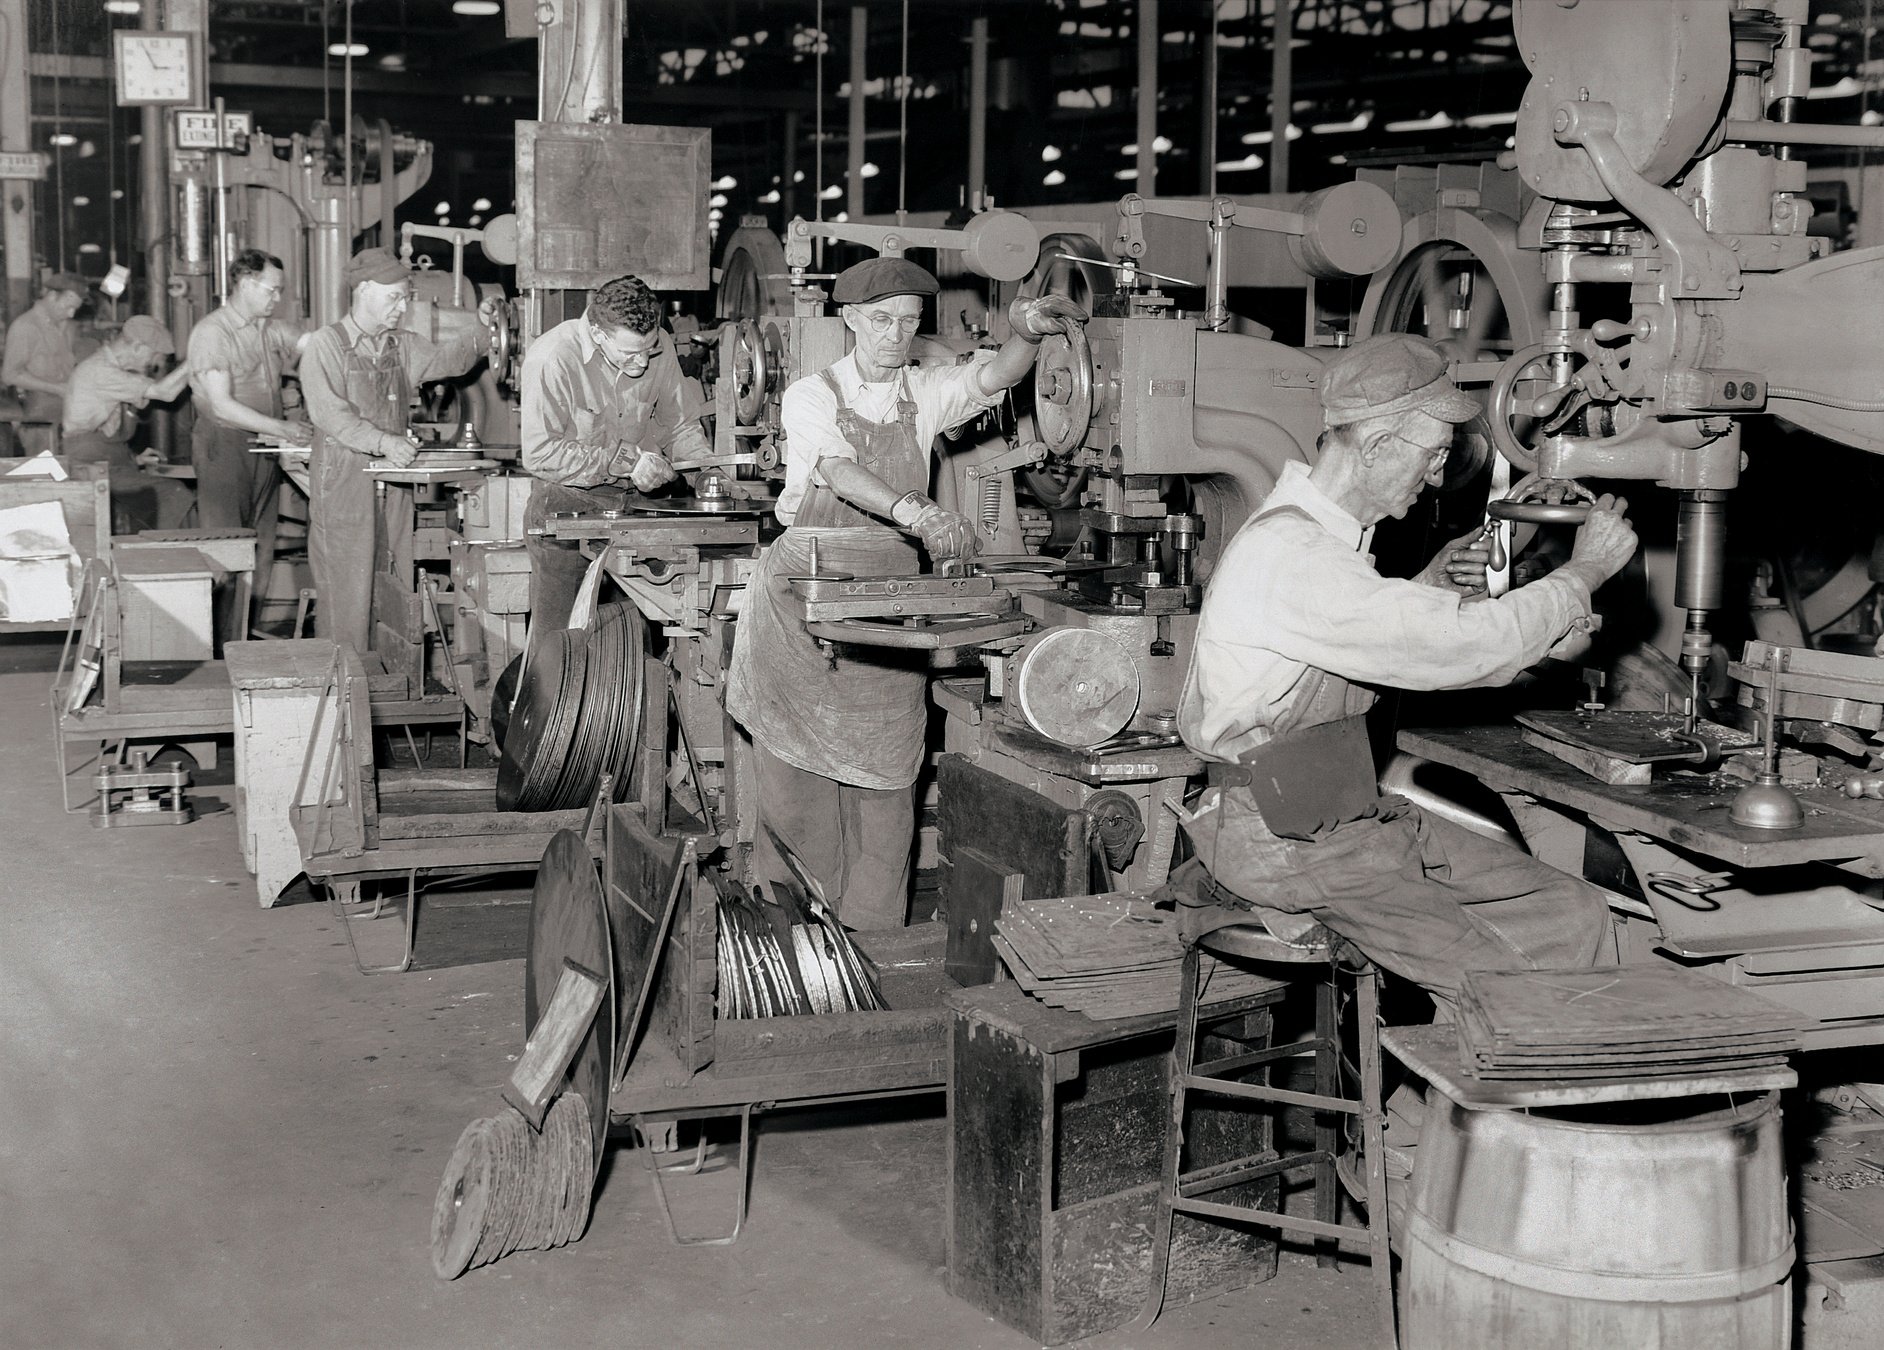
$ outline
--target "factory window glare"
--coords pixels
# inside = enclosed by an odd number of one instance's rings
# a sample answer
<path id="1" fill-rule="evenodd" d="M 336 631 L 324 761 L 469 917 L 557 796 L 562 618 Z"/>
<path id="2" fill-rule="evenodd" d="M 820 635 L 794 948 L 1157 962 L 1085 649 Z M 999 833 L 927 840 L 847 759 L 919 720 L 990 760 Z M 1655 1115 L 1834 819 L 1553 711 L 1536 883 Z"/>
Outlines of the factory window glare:
<path id="1" fill-rule="evenodd" d="M 759 204 L 768 205 L 778 203 L 781 199 L 781 195 L 778 189 L 775 188 L 760 196 L 757 200 Z"/>
<path id="2" fill-rule="evenodd" d="M 1474 114 L 1462 119 L 1465 126 L 1477 129 L 1514 124 L 1517 118 L 1516 110 L 1501 112 Z"/>
<path id="3" fill-rule="evenodd" d="M 712 208 L 723 208 L 729 205 L 729 199 L 724 193 L 714 193 L 709 200 L 709 206 Z"/>
<path id="4" fill-rule="evenodd" d="M 123 199 L 125 195 L 123 189 L 113 189 L 111 193 L 111 197 L 114 201 Z"/>
<path id="5" fill-rule="evenodd" d="M 841 198 L 844 194 L 842 187 L 836 184 L 826 185 L 819 195 L 822 200 L 835 200 Z"/>
<path id="6" fill-rule="evenodd" d="M 1370 125 L 1373 115 L 1372 110 L 1363 110 L 1345 122 L 1324 122 L 1315 124 L 1310 128 L 1315 135 L 1327 135 L 1357 132 L 1365 129 Z M 1292 134 L 1290 140 L 1297 139 Z M 1297 129 L 1291 127 L 1292 132 Z"/>
<path id="7" fill-rule="evenodd" d="M 72 197 L 72 205 L 75 207 L 84 207 L 90 205 L 90 198 L 87 196 L 80 195 Z"/>
<path id="8" fill-rule="evenodd" d="M 472 204 L 472 211 L 482 212 L 490 210 L 492 206 L 491 200 L 485 197 L 478 197 Z"/>
<path id="9" fill-rule="evenodd" d="M 141 13 L 141 5 L 138 0 L 105 0 L 103 7 L 104 12 L 113 14 L 126 15 L 136 15 Z"/>
<path id="10" fill-rule="evenodd" d="M 90 158 L 98 152 L 94 141 L 86 140 L 80 142 L 77 149 L 79 158 Z"/>
<path id="11" fill-rule="evenodd" d="M 56 133 L 49 137 L 49 144 L 60 148 L 71 147 L 77 143 L 77 137 L 69 133 Z"/>
<path id="12" fill-rule="evenodd" d="M 795 184 L 804 182 L 806 175 L 804 170 L 796 170 L 793 175 L 793 181 Z"/>
<path id="13" fill-rule="evenodd" d="M 350 44 L 343 42 L 329 44 L 328 55 L 339 57 L 362 57 L 369 54 L 369 49 L 366 44 L 357 42 Z"/>
<path id="14" fill-rule="evenodd" d="M 1385 123 L 1384 130 L 1390 133 L 1409 133 L 1450 128 L 1455 125 L 1453 119 L 1446 113 L 1442 111 L 1421 119 L 1409 119 Z"/>
<path id="15" fill-rule="evenodd" d="M 1245 133 L 1240 137 L 1241 144 L 1253 146 L 1272 144 L 1273 134 L 1271 128 L 1262 130 Z M 1288 141 L 1293 142 L 1300 139 L 1303 134 L 1302 127 L 1292 123 L 1285 129 Z"/>
<path id="16" fill-rule="evenodd" d="M 835 223 L 845 223 L 849 220 L 847 211 L 838 211 L 832 218 Z"/>
<path id="17" fill-rule="evenodd" d="M 480 226 L 484 220 L 481 214 L 472 214 L 469 218 L 467 222 L 469 226 L 474 227 Z"/>
<path id="18" fill-rule="evenodd" d="M 1124 168 L 1114 172 L 1113 177 L 1119 181 L 1136 181 L 1138 175 L 1136 168 Z"/>
<path id="19" fill-rule="evenodd" d="M 1261 168 L 1265 162 L 1262 157 L 1253 152 L 1239 159 L 1220 161 L 1216 163 L 1215 168 L 1220 172 L 1230 172 L 1251 171 Z"/>
<path id="20" fill-rule="evenodd" d="M 94 255 L 102 252 L 101 246 L 92 242 L 87 242 L 79 245 L 77 251 L 80 255 Z"/>
<path id="21" fill-rule="evenodd" d="M 451 208 L 448 202 L 440 201 L 434 206 L 434 214 L 438 216 L 444 216 L 449 214 Z"/>
<path id="22" fill-rule="evenodd" d="M 1055 169 L 1048 172 L 1042 179 L 1043 186 L 1056 187 L 1065 183 L 1067 177 L 1060 169 Z"/>
<path id="23" fill-rule="evenodd" d="M 738 186 L 737 180 L 732 174 L 726 174 L 715 180 L 712 185 L 715 190 L 722 191 L 730 191 Z"/>
<path id="24" fill-rule="evenodd" d="M 866 179 L 876 177 L 880 172 L 879 168 L 874 162 L 865 162 L 860 168 L 860 176 Z"/>
<path id="25" fill-rule="evenodd" d="M 1050 163 L 1059 160 L 1063 153 L 1057 146 L 1049 144 L 1043 147 L 1041 151 L 1041 161 Z"/>
<path id="26" fill-rule="evenodd" d="M 498 0 L 455 0 L 451 7 L 454 13 L 469 17 L 488 17 L 500 13 L 502 7 Z"/>

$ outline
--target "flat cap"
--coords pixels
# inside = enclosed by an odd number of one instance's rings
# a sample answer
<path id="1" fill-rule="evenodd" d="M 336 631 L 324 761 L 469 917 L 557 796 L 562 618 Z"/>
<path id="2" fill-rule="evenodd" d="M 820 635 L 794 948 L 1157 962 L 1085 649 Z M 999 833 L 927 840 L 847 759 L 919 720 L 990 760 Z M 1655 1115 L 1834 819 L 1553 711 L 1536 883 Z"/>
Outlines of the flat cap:
<path id="1" fill-rule="evenodd" d="M 1320 384 L 1325 426 L 1333 427 L 1367 418 L 1417 410 L 1447 423 L 1462 423 L 1482 414 L 1479 402 L 1458 390 L 1449 379 L 1447 359 L 1433 342 L 1415 335 L 1396 333 L 1371 337 L 1345 350 L 1325 367 Z"/>
<path id="2" fill-rule="evenodd" d="M 397 284 L 408 279 L 410 272 L 387 248 L 376 247 L 361 251 L 349 260 L 345 273 L 345 283 L 349 292 L 363 281 L 389 285 Z"/>
<path id="3" fill-rule="evenodd" d="M 49 273 L 43 284 L 43 291 L 64 291 L 73 293 L 83 297 L 89 295 L 90 287 L 83 277 L 68 271 Z"/>
<path id="4" fill-rule="evenodd" d="M 894 296 L 908 294 L 933 297 L 939 294 L 939 283 L 930 272 L 902 258 L 878 257 L 855 264 L 837 275 L 833 284 L 832 301 L 839 304 L 862 304 Z"/>
<path id="5" fill-rule="evenodd" d="M 157 354 L 170 354 L 176 351 L 175 343 L 169 330 L 155 318 L 145 315 L 134 315 L 125 321 L 121 330 L 124 337 L 141 343 Z"/>

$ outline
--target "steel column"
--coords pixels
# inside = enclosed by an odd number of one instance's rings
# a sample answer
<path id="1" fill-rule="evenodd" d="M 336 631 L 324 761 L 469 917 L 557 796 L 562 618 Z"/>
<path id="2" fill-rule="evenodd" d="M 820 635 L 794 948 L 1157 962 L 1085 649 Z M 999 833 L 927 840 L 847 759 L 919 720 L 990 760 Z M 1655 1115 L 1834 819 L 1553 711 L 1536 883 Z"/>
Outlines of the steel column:
<path id="1" fill-rule="evenodd" d="M 867 50 L 867 8 L 861 5 L 851 7 L 849 65 L 850 92 L 848 108 L 847 163 L 848 188 L 847 209 L 849 220 L 860 220 L 864 213 L 864 194 L 862 168 L 865 161 L 865 140 L 866 128 L 864 91 Z"/>
<path id="2" fill-rule="evenodd" d="M 968 159 L 966 181 L 969 202 L 985 192 L 987 182 L 987 134 L 989 30 L 986 16 L 978 16 L 971 20 L 970 37 L 970 68 L 968 110 Z"/>
<path id="3" fill-rule="evenodd" d="M 1288 128 L 1290 124 L 1293 100 L 1292 55 L 1294 0 L 1274 0 L 1275 18 L 1272 36 L 1271 108 L 1272 124 L 1270 192 L 1288 193 L 1290 174 Z"/>
<path id="4" fill-rule="evenodd" d="M 26 34 L 28 30 L 25 0 L 0 0 L 0 30 L 12 36 L 0 57 L 0 151 L 23 152 L 33 150 Z M 4 247 L 6 317 L 9 321 L 24 312 L 33 301 L 34 259 L 33 237 L 35 189 L 27 180 L 7 180 L 0 195 L 0 217 L 5 221 L 0 240 Z"/>
<path id="5" fill-rule="evenodd" d="M 1156 188 L 1156 152 L 1155 148 L 1158 95 L 1158 66 L 1160 33 L 1158 0 L 1139 0 L 1137 8 L 1137 146 L 1135 191 L 1144 196 L 1154 196 Z"/>

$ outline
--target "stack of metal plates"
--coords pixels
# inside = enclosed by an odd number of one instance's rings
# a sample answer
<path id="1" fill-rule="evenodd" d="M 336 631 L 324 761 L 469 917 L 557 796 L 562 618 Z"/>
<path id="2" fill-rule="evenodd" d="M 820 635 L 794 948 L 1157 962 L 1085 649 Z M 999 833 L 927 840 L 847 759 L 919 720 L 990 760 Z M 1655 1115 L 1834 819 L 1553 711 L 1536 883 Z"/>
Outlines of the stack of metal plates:
<path id="1" fill-rule="evenodd" d="M 502 735 L 497 805 L 502 810 L 541 811 L 584 807 L 592 799 L 604 774 L 612 774 L 615 800 L 625 797 L 629 767 L 639 738 L 642 713 L 643 620 L 630 601 L 599 605 L 591 628 L 552 631 L 534 646 L 518 677 L 516 698 Z"/>
<path id="2" fill-rule="evenodd" d="M 1175 1011 L 1178 1005 L 1183 948 L 1175 914 L 1155 908 L 1156 892 L 1124 892 L 1107 894 L 1032 900 L 1009 906 L 996 922 L 992 945 L 1022 989 L 1040 1001 L 1102 1019 Z M 1200 973 L 1200 997 L 1206 1003 L 1262 991 L 1274 985 L 1270 979 L 1204 955 Z"/>
<path id="3" fill-rule="evenodd" d="M 1460 990 L 1458 1031 L 1462 1060 L 1481 1079 L 1617 1080 L 1715 1074 L 1777 1065 L 1800 1046 L 1797 1013 L 1758 994 L 1668 963 L 1635 966 L 1506 972 L 1467 972 Z"/>

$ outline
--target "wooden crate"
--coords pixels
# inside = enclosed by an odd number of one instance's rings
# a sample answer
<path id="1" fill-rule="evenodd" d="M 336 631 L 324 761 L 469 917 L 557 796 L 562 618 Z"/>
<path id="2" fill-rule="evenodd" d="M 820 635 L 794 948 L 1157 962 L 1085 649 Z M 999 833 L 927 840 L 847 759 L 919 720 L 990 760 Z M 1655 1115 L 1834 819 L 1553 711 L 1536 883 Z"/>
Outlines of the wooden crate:
<path id="1" fill-rule="evenodd" d="M 1171 1013 L 1098 1021 L 1033 1000 L 1009 982 L 949 993 L 950 1024 L 946 1226 L 949 1290 L 1042 1344 L 1059 1345 L 1121 1325 L 1137 1315 L 1149 1288 L 1152 1228 L 1169 1108 L 1169 1069 L 1175 1019 Z M 1195 1299 L 1270 1278 L 1276 1271 L 1277 1245 L 1269 1234 L 1179 1214 L 1174 1225 L 1167 1303 Z M 1199 1096 L 1189 1112 L 1185 1166 L 1192 1169 L 1262 1152 L 1270 1146 L 1270 1116 L 1246 1104 Z M 1283 987 L 1204 1008 L 1203 1054 L 1211 1057 L 1269 1043 L 1270 1011 Z M 1224 1190 L 1213 1199 L 1273 1208 L 1278 1184 L 1273 1178 Z"/>
<path id="2" fill-rule="evenodd" d="M 22 459 L 0 459 L 0 509 L 56 500 L 62 507 L 70 540 L 83 565 L 108 558 L 111 544 L 109 484 L 104 464 L 73 465 L 64 460 L 59 460 L 71 476 L 63 482 L 44 477 L 7 477 L 8 472 L 26 462 Z M 0 632 L 59 631 L 68 628 L 68 619 L 39 622 L 14 622 L 0 619 Z"/>
<path id="3" fill-rule="evenodd" d="M 214 655 L 212 591 L 218 568 L 201 552 L 187 546 L 130 550 L 114 557 L 113 564 L 122 610 L 122 660 L 129 662 L 152 661 L 209 661 Z"/>

